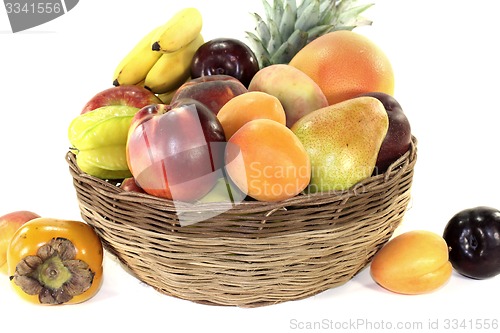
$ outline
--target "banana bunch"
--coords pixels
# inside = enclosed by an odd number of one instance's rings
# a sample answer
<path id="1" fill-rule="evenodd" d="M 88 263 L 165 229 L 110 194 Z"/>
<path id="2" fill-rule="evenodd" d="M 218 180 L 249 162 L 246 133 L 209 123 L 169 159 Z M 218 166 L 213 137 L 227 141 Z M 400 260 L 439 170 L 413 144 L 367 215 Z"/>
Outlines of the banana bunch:
<path id="1" fill-rule="evenodd" d="M 141 39 L 120 62 L 114 71 L 113 80 L 113 85 L 141 85 L 157 94 L 164 94 L 175 90 L 189 78 L 191 61 L 196 51 L 204 42 L 201 32 L 202 26 L 202 17 L 200 12 L 195 8 L 188 7 L 181 10 L 175 14 L 164 24 L 152 30 Z"/>

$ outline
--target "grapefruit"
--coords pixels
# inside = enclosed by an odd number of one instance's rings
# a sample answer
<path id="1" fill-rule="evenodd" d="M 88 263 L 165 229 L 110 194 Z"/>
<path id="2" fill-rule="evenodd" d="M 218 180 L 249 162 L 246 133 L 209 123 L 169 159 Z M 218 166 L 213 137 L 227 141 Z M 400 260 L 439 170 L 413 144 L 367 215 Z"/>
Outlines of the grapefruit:
<path id="1" fill-rule="evenodd" d="M 390 95 L 394 95 L 394 75 L 392 66 L 388 58 L 381 48 L 366 36 L 347 30 L 342 30 L 329 33 L 318 37 L 299 51 L 292 59 L 289 64 L 305 73 L 317 83 L 327 98 L 330 105 L 355 97 L 361 94 L 372 92 L 382 92 Z"/>

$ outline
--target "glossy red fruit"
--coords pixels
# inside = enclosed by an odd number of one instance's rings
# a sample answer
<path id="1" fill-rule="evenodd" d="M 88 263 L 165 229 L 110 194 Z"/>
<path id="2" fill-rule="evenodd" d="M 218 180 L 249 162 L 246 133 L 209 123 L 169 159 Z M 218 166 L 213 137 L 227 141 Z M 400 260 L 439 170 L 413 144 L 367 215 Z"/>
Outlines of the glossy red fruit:
<path id="1" fill-rule="evenodd" d="M 108 88 L 99 92 L 90 99 L 84 106 L 80 114 L 86 113 L 103 106 L 112 105 L 123 105 L 141 108 L 147 105 L 152 104 L 161 103 L 161 101 L 154 93 L 143 87 L 132 85 L 122 85 L 124 86 L 119 86 Z"/>
<path id="2" fill-rule="evenodd" d="M 163 104 L 146 106 L 137 113 L 133 120 L 129 131 L 126 151 L 128 165 L 137 184 L 148 194 L 178 201 L 192 202 L 201 198 L 211 190 L 219 177 L 220 170 L 223 166 L 225 137 L 222 126 L 215 115 L 204 105 L 195 99 L 178 100 L 176 104 L 168 106 Z"/>
<path id="3" fill-rule="evenodd" d="M 239 40 L 230 38 L 216 38 L 205 43 L 198 49 L 193 58 L 191 66 L 191 78 L 197 78 L 206 75 L 228 75 L 236 78 L 247 87 L 255 74 L 259 69 L 259 65 L 255 55 L 251 49 L 244 43 Z"/>
<path id="4" fill-rule="evenodd" d="M 188 81 L 179 87 L 174 94 L 170 102 L 171 105 L 176 104 L 178 100 L 187 99 L 193 99 L 202 103 L 212 111 L 216 116 L 221 107 L 234 97 L 244 93 L 248 91 L 246 87 L 237 79 L 228 75 L 211 75 L 209 76 L 204 76 L 192 79 Z"/>

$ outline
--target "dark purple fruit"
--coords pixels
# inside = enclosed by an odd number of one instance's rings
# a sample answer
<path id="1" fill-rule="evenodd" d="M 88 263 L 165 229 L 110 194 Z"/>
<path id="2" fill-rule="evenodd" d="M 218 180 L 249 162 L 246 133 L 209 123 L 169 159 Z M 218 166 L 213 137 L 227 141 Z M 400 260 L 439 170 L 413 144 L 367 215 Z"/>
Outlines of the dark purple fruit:
<path id="1" fill-rule="evenodd" d="M 476 279 L 483 279 L 493 277 L 500 274 L 500 211 L 494 208 L 481 206 L 461 211 L 452 217 L 444 229 L 443 236 L 449 248 L 449 260 L 456 271 L 465 276 Z"/>
<path id="2" fill-rule="evenodd" d="M 376 98 L 381 101 L 388 114 L 389 122 L 389 126 L 388 131 L 380 149 L 376 163 L 375 174 L 380 174 L 385 172 L 391 164 L 407 152 L 410 148 L 412 136 L 411 133 L 411 126 L 401 106 L 393 96 L 380 92 L 370 92 L 362 95 Z"/>
<path id="3" fill-rule="evenodd" d="M 207 75 L 227 75 L 237 78 L 246 88 L 255 74 L 259 69 L 259 65 L 255 55 L 251 49 L 244 43 L 236 39 L 228 38 L 217 38 L 204 43 L 197 51 L 194 56 L 191 65 L 191 78 L 196 78 Z"/>

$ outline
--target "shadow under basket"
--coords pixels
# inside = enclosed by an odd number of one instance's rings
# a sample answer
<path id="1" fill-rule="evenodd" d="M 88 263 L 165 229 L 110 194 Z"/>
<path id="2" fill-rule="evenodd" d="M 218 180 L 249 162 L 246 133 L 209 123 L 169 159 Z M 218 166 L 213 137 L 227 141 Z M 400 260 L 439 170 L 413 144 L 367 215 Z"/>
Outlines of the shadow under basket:
<path id="1" fill-rule="evenodd" d="M 373 256 L 390 238 L 403 219 L 410 199 L 410 193 L 417 153 L 417 139 L 413 138 L 410 150 L 390 166 L 385 173 L 367 179 L 345 192 L 302 195 L 286 200 L 272 203 L 245 201 L 228 209 L 227 204 L 212 203 L 192 205 L 179 203 L 141 193 L 124 191 L 115 183 L 95 178 L 79 170 L 73 153 L 67 152 L 67 158 L 83 220 L 95 228 L 107 250 L 114 255 L 140 280 L 164 294 L 198 303 L 245 307 L 255 307 L 306 298 L 345 283 L 369 264 Z M 191 225 L 181 226 L 182 217 L 198 215 L 208 219 Z"/>

